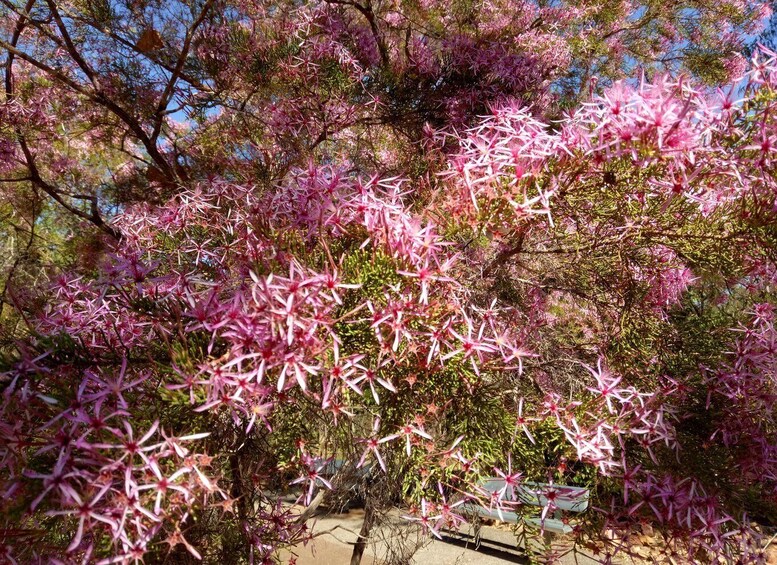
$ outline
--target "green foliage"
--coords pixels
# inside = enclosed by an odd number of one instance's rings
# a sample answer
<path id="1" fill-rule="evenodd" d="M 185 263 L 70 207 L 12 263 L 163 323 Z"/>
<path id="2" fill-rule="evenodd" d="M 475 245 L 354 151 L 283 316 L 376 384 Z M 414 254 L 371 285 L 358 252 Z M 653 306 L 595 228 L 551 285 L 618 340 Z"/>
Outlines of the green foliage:
<path id="1" fill-rule="evenodd" d="M 729 74 L 719 52 L 707 49 L 692 49 L 686 50 L 686 64 L 691 72 L 696 75 L 708 85 L 715 85 L 720 84 L 726 81 Z"/>
<path id="2" fill-rule="evenodd" d="M 339 310 L 343 315 L 369 300 L 378 305 L 385 303 L 385 293 L 390 292 L 391 286 L 399 284 L 402 278 L 397 272 L 396 260 L 378 250 L 359 249 L 345 253 L 342 265 L 342 279 L 347 284 L 358 284 L 360 288 L 348 290 L 344 293 L 342 305 Z M 359 321 L 343 320 L 335 324 L 334 330 L 342 340 L 342 349 L 345 354 L 362 353 L 374 350 L 379 346 L 369 319 L 368 311 L 363 310 Z"/>

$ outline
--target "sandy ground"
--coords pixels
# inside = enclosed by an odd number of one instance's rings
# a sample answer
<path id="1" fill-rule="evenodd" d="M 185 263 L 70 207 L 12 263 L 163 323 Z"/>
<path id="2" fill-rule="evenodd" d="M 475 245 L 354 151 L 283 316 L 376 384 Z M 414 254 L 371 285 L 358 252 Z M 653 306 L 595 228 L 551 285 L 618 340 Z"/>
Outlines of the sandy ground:
<path id="1" fill-rule="evenodd" d="M 371 534 L 371 542 L 362 560 L 362 565 L 382 565 L 388 562 L 424 565 L 501 565 L 512 563 L 529 563 L 525 552 L 518 550 L 515 535 L 506 528 L 484 526 L 480 532 L 482 543 L 476 548 L 472 535 L 473 531 L 465 526 L 461 531 L 463 535 L 457 536 L 452 533 L 443 540 L 419 541 L 418 532 L 408 532 L 402 537 L 397 537 L 395 529 L 388 527 L 379 528 Z M 352 510 L 348 513 L 318 516 L 308 523 L 319 536 L 306 547 L 298 547 L 294 550 L 297 565 L 349 565 L 354 543 L 363 520 L 363 510 Z M 596 561 L 579 554 L 564 556 L 560 562 L 564 565 L 593 565 Z M 389 548 L 405 548 L 404 554 L 398 561 L 387 559 Z M 291 563 L 294 555 L 286 553 L 282 558 L 284 563 Z M 553 547 L 563 545 L 563 540 L 557 540 Z M 398 514 L 391 517 L 392 521 L 401 519 Z M 413 552 L 415 545 L 422 546 Z"/>

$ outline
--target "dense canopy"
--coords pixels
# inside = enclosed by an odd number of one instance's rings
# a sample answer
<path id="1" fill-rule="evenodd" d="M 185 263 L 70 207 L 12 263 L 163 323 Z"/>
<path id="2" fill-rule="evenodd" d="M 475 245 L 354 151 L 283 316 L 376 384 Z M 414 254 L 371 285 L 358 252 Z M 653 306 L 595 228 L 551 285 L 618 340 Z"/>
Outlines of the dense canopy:
<path id="1" fill-rule="evenodd" d="M 437 0 L 210 1 L 0 0 L 0 44 L 4 78 L 0 117 L 0 560 L 16 563 L 165 562 L 271 563 L 312 537 L 306 521 L 316 511 L 363 502 L 366 518 L 351 563 L 359 563 L 372 531 L 400 512 L 404 526 L 433 536 L 472 519 L 465 502 L 541 520 L 556 511 L 554 484 L 586 487 L 592 505 L 573 522 L 573 547 L 608 563 L 632 552 L 631 536 L 649 524 L 663 539 L 657 558 L 693 563 L 762 563 L 777 522 L 777 179 L 777 53 L 751 43 L 771 14 L 766 4 L 734 1 L 565 2 Z M 514 488 L 540 484 L 542 508 L 516 505 Z M 491 493 L 481 486 L 487 476 L 504 479 L 505 488 Z M 411 556 L 396 546 L 392 562 L 407 563 Z"/>

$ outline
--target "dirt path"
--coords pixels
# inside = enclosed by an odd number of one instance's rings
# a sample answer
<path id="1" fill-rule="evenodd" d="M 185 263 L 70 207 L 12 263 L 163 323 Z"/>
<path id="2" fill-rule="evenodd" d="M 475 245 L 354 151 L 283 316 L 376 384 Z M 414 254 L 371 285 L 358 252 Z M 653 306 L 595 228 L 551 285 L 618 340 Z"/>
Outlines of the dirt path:
<path id="1" fill-rule="evenodd" d="M 380 565 L 392 561 L 391 556 L 399 557 L 398 553 L 405 553 L 396 563 L 427 565 L 503 565 L 511 563 L 529 563 L 523 553 L 516 550 L 515 535 L 506 529 L 483 526 L 480 536 L 485 540 L 477 551 L 471 536 L 460 539 L 446 536 L 445 541 L 420 539 L 418 531 L 405 531 L 404 535 L 398 536 L 395 528 L 385 527 L 379 529 L 371 537 L 371 541 L 362 561 L 362 565 Z M 309 522 L 314 532 L 321 534 L 306 547 L 295 547 L 296 565 L 349 565 L 352 549 L 363 519 L 363 510 L 353 510 L 348 513 L 319 516 Z M 566 556 L 559 562 L 563 565 L 593 565 L 596 561 L 579 554 Z M 288 553 L 282 556 L 284 563 L 290 563 L 293 556 Z M 417 545 L 421 547 L 413 552 Z M 401 520 L 398 514 L 395 519 Z"/>

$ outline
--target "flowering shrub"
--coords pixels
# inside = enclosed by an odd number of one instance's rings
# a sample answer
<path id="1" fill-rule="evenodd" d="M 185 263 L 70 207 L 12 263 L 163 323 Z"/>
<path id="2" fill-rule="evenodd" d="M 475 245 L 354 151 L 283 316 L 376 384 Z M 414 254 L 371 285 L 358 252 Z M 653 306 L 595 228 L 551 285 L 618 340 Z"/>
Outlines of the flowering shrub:
<path id="1" fill-rule="evenodd" d="M 98 30 L 89 47 L 67 31 L 81 8 L 44 8 L 55 30 L 41 25 L 34 4 L 19 12 L 1 43 L 9 58 L 0 140 L 0 172 L 10 180 L 101 231 L 90 240 L 72 237 L 71 259 L 50 272 L 4 282 L 2 303 L 13 305 L 14 346 L 4 344 L 0 385 L 0 555 L 8 562 L 128 562 L 168 558 L 268 563 L 312 537 L 306 521 L 324 500 L 330 506 L 364 499 L 364 538 L 392 505 L 431 537 L 468 521 L 465 502 L 541 520 L 556 510 L 560 484 L 587 487 L 593 504 L 573 527 L 574 546 L 595 552 L 604 563 L 632 550 L 631 535 L 650 522 L 663 538 L 665 556 L 688 562 L 762 562 L 764 531 L 776 525 L 777 465 L 774 303 L 777 196 L 774 173 L 777 54 L 758 49 L 742 81 L 715 91 L 682 74 L 657 75 L 652 81 L 615 80 L 595 94 L 591 71 L 613 80 L 646 47 L 634 29 L 660 27 L 667 56 L 682 50 L 688 32 L 671 12 L 621 14 L 626 8 L 488 5 L 471 20 L 434 2 L 391 7 L 329 2 L 285 8 L 241 1 L 219 16 L 213 2 L 168 25 L 165 37 L 132 6 L 116 5 L 146 29 L 136 42 L 125 39 L 111 14 L 85 13 L 81 22 Z M 754 8 L 712 21 L 707 5 L 694 3 L 694 15 L 715 29 L 695 38 L 697 47 L 738 44 L 734 29 L 753 30 Z M 113 44 L 129 49 L 164 77 L 162 88 L 138 69 L 113 68 L 96 55 Z M 542 483 L 543 508 L 521 506 L 513 495 L 525 482 Z M 69 54 L 71 66 L 42 64 L 47 49 Z M 586 45 L 612 51 L 610 60 L 582 61 Z M 174 96 L 190 114 L 184 124 L 170 119 Z M 487 476 L 501 477 L 506 485 L 492 494 L 481 485 Z M 30 221 L 28 250 L 36 249 L 38 210 Z M 118 206 L 109 222 L 101 202 L 112 194 Z M 563 100 L 553 98 L 579 80 L 584 88 Z M 22 188 L 1 203 L 21 210 Z M 734 73 L 743 67 L 736 56 L 722 66 Z"/>

